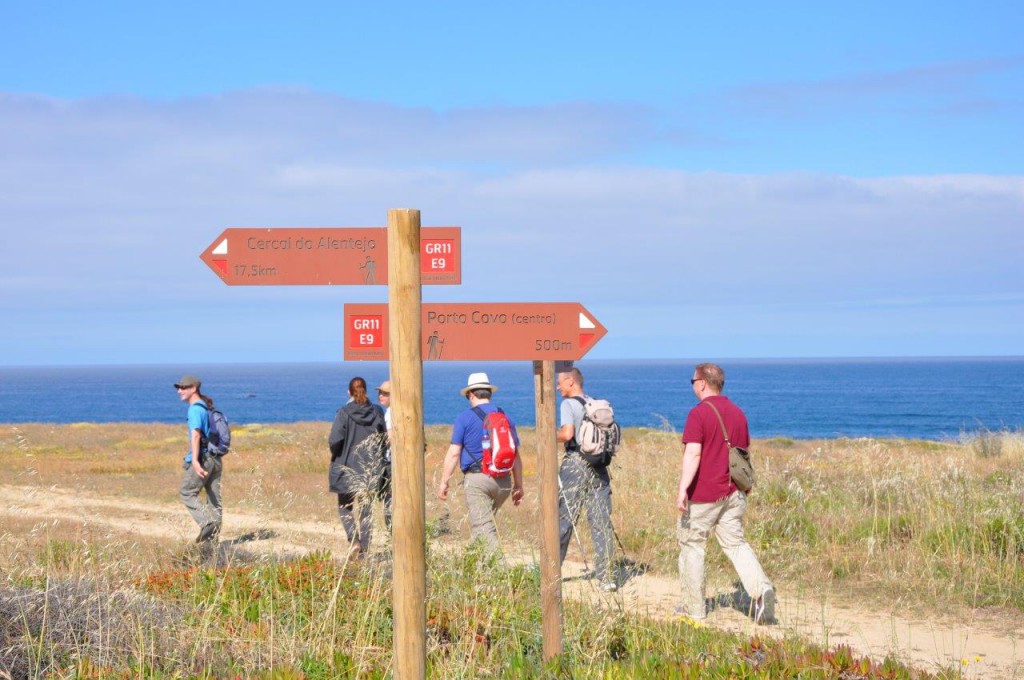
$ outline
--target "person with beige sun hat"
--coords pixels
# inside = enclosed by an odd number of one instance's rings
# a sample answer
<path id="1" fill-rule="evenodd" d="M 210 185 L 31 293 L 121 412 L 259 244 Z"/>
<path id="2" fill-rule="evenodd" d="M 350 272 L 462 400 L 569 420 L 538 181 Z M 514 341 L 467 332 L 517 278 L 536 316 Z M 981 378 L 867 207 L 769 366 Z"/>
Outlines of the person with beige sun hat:
<path id="1" fill-rule="evenodd" d="M 477 372 L 469 375 L 466 386 L 459 391 L 469 401 L 469 408 L 459 414 L 455 421 L 449 447 L 444 462 L 437 494 L 440 499 L 447 500 L 450 481 L 458 465 L 464 475 L 464 486 L 472 539 L 482 541 L 491 552 L 501 552 L 494 518 L 495 514 L 510 496 L 517 507 L 522 502 L 523 494 L 521 459 L 516 456 L 510 472 L 504 474 L 485 471 L 483 466 L 484 422 L 489 414 L 503 411 L 491 403 L 491 397 L 499 388 L 491 383 L 486 373 Z M 518 450 L 519 438 L 513 422 L 509 419 L 511 435 Z"/>

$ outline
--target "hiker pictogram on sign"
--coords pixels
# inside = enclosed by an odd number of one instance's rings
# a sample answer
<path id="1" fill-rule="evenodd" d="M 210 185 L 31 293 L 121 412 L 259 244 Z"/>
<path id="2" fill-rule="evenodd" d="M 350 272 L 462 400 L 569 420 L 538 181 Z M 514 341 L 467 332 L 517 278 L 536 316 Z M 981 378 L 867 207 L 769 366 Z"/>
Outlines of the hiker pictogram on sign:
<path id="1" fill-rule="evenodd" d="M 439 337 L 439 333 L 436 329 L 427 339 L 427 353 L 426 360 L 440 360 L 442 357 L 444 339 Z"/>

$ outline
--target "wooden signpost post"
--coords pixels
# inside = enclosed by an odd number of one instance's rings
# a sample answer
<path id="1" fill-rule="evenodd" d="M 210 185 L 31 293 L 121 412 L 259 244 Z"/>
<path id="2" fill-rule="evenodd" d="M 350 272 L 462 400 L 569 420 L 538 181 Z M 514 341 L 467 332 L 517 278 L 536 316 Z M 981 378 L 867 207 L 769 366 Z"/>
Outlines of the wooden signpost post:
<path id="1" fill-rule="evenodd" d="M 538 475 L 540 482 L 541 549 L 540 554 L 542 621 L 542 655 L 546 662 L 562 653 L 562 599 L 558 507 L 559 488 L 555 409 L 555 362 L 550 360 L 534 361 L 534 371 Z"/>
<path id="2" fill-rule="evenodd" d="M 425 493 L 422 364 L 420 345 L 421 327 L 420 308 L 421 304 L 420 261 L 417 255 L 420 238 L 420 212 L 416 210 L 390 210 L 388 214 L 390 265 L 388 291 L 394 314 L 387 343 L 396 359 L 389 364 L 392 393 L 393 543 L 394 676 L 403 680 L 425 678 L 426 622 L 425 509 Z"/>

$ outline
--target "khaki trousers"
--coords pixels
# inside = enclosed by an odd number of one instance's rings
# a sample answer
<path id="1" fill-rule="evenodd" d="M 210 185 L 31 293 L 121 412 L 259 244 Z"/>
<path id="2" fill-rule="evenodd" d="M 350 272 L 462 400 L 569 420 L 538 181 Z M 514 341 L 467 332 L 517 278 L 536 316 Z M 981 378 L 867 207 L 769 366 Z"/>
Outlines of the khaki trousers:
<path id="1" fill-rule="evenodd" d="M 179 493 L 181 501 L 188 510 L 194 520 L 201 528 L 210 525 L 220 526 L 222 519 L 221 484 L 223 465 L 220 457 L 207 454 L 202 461 L 202 467 L 209 474 L 204 478 L 200 478 L 192 469 L 190 464 L 184 464 L 184 472 Z M 199 498 L 199 493 L 205 489 L 209 503 L 202 502 Z"/>
<path id="2" fill-rule="evenodd" d="M 498 478 L 492 477 L 483 473 L 469 472 L 464 475 L 464 487 L 472 540 L 481 539 L 489 551 L 500 552 L 500 546 L 494 516 L 511 494 L 513 480 L 511 474 Z"/>
<path id="3" fill-rule="evenodd" d="M 751 598 L 757 599 L 772 585 L 744 536 L 742 521 L 746 508 L 746 494 L 738 490 L 729 496 L 712 503 L 689 503 L 687 512 L 680 515 L 677 532 L 680 549 L 678 564 L 686 611 L 691 618 L 698 620 L 706 617 L 705 590 L 705 547 L 709 534 L 713 531 L 725 554 L 732 563 L 745 589 Z"/>

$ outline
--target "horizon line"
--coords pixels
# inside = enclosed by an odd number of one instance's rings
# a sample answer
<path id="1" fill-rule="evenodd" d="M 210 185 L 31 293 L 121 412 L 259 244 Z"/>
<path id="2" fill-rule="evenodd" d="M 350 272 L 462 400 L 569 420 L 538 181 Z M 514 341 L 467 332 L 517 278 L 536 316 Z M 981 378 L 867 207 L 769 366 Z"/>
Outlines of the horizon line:
<path id="1" fill-rule="evenodd" d="M 603 358 L 575 360 L 574 364 L 593 363 L 684 363 L 713 360 L 717 362 L 761 362 L 784 361 L 802 362 L 821 361 L 871 361 L 914 360 L 923 361 L 946 360 L 1024 360 L 1024 355 L 981 354 L 977 355 L 954 355 L 937 354 L 933 355 L 857 355 L 836 356 L 820 355 L 816 356 L 706 357 L 701 358 L 689 357 Z M 199 362 L 184 360 L 151 362 L 138 361 L 119 363 L 96 362 L 80 363 L 63 362 L 46 364 L 27 363 L 23 364 L 0 364 L 0 370 L 42 368 L 87 368 L 179 366 L 183 365 L 200 366 L 306 365 L 339 364 L 365 365 L 374 364 L 388 364 L 388 361 L 359 361 L 329 360 L 295 361 L 267 360 L 229 361 L 207 360 Z M 489 360 L 485 361 L 423 361 L 423 365 L 498 364 L 531 364 L 532 360 Z"/>

